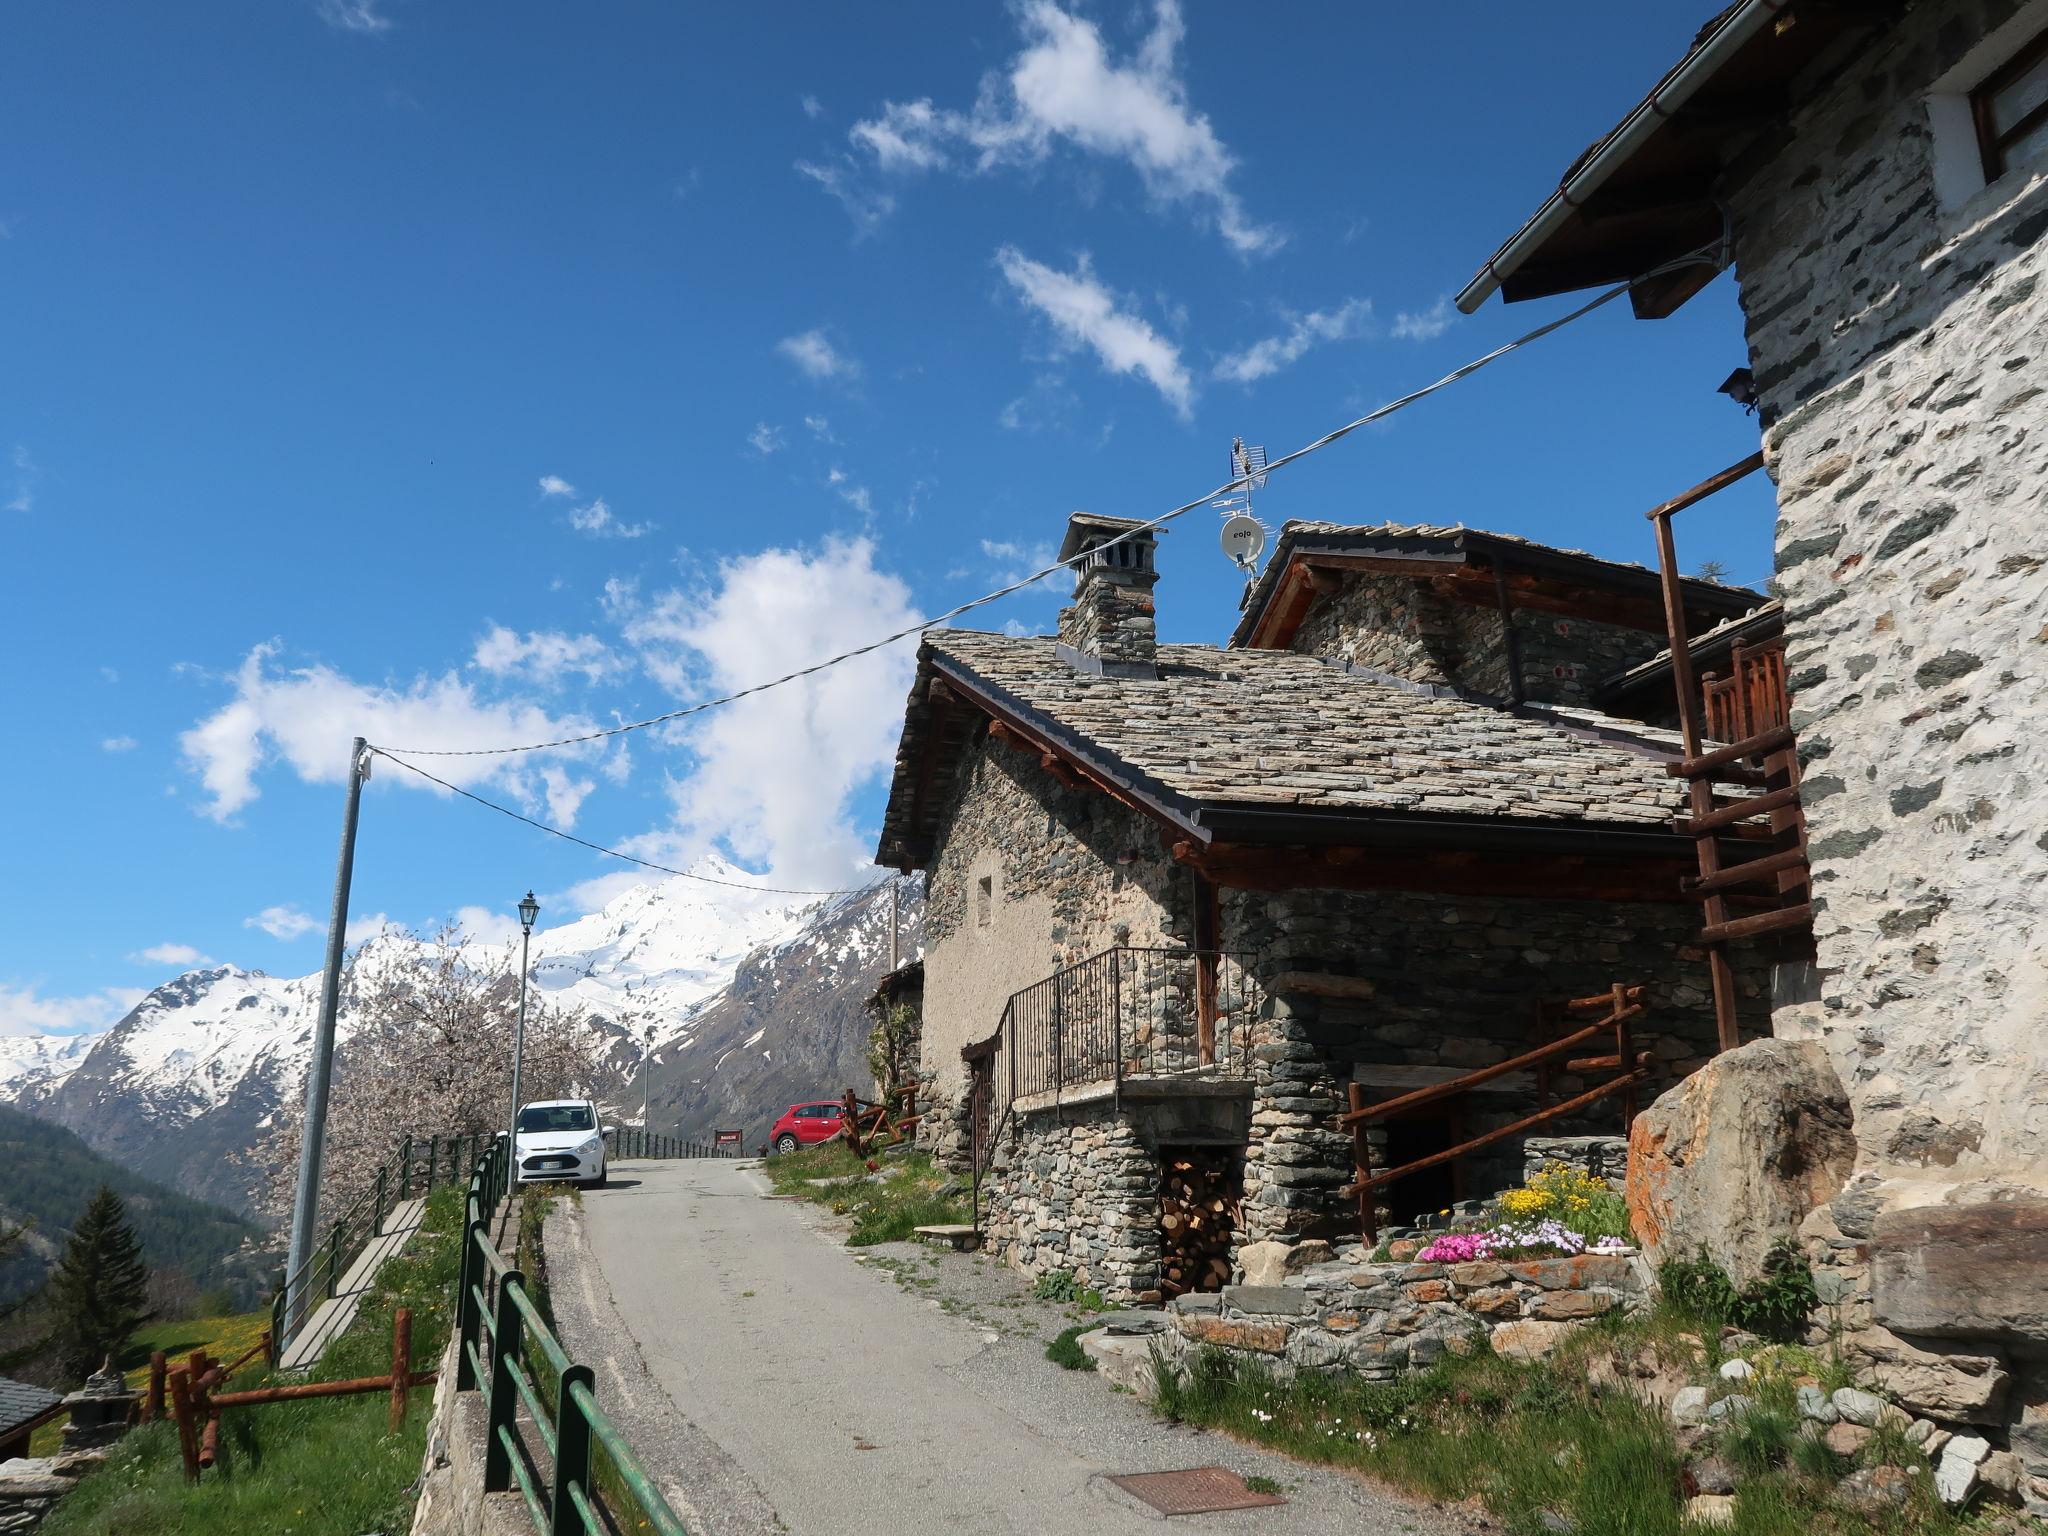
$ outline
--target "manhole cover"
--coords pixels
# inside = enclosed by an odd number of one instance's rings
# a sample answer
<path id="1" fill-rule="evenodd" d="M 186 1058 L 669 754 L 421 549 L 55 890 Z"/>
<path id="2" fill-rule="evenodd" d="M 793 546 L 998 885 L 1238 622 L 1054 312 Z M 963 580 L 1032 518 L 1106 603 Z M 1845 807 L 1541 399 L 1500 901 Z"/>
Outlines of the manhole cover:
<path id="1" fill-rule="evenodd" d="M 1282 1497 L 1250 1491 L 1240 1476 L 1221 1467 L 1211 1466 L 1178 1471 L 1114 1476 L 1107 1479 L 1166 1516 L 1173 1516 L 1280 1505 L 1286 1502 Z"/>

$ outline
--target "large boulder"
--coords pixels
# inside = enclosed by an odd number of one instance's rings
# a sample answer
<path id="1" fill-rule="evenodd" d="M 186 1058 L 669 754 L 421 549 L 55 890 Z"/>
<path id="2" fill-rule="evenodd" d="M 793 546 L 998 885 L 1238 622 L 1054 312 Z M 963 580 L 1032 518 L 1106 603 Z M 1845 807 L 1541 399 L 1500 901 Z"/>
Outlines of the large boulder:
<path id="1" fill-rule="evenodd" d="M 1704 1245 L 1712 1257 L 1739 1279 L 1755 1275 L 1774 1240 L 1791 1237 L 1810 1212 L 1836 1195 L 1852 1171 L 1856 1153 L 1849 1099 L 1823 1047 L 1815 1041 L 1760 1040 L 1717 1056 L 1637 1117 L 1631 1128 L 1625 1195 L 1632 1223 L 1652 1265 Z"/>
<path id="2" fill-rule="evenodd" d="M 2048 1343 L 2048 1199 L 2017 1194 L 2012 1198 L 1884 1211 L 1875 1218 L 1872 1235 L 1875 1314 L 1877 1322 L 1900 1333 L 1938 1337 L 1997 1339 L 2038 1347 Z"/>

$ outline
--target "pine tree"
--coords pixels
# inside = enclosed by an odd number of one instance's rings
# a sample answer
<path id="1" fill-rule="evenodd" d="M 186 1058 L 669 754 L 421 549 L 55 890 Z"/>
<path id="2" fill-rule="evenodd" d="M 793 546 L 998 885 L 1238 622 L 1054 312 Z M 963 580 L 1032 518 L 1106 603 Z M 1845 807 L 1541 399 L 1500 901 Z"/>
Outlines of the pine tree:
<path id="1" fill-rule="evenodd" d="M 98 1369 L 109 1354 L 117 1358 L 125 1351 L 136 1329 L 153 1315 L 144 1307 L 150 1273 L 138 1240 L 127 1219 L 123 1202 L 111 1187 L 102 1185 L 72 1232 L 47 1288 L 53 1312 L 52 1342 L 68 1378 L 79 1379 Z"/>

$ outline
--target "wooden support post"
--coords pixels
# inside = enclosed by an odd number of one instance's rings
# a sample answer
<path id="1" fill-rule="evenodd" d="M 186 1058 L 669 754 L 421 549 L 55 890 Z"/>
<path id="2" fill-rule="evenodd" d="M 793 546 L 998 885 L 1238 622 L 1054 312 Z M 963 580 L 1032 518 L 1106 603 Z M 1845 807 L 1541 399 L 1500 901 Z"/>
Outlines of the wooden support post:
<path id="1" fill-rule="evenodd" d="M 161 1420 L 165 1414 L 165 1399 L 167 1368 L 167 1358 L 164 1351 L 156 1350 L 151 1352 L 147 1390 L 143 1407 L 142 1422 L 151 1423 Z"/>
<path id="2" fill-rule="evenodd" d="M 183 1368 L 169 1372 L 168 1382 L 178 1433 L 181 1454 L 186 1480 L 196 1482 L 199 1476 L 199 1441 L 185 1372 Z"/>
<path id="3" fill-rule="evenodd" d="M 1625 987 L 1618 981 L 1614 987 L 1614 1014 L 1618 1065 L 1633 1078 L 1637 1074 L 1633 1069 L 1635 1065 L 1628 1019 L 1632 1013 L 1625 1000 Z M 1632 1126 L 1635 1115 L 1635 1094 L 1633 1083 L 1623 1091 L 1622 1101 L 1625 1137 Z"/>
<path id="4" fill-rule="evenodd" d="M 1368 1186 L 1372 1175 L 1367 1137 L 1367 1121 L 1359 1117 L 1351 1122 L 1354 1145 L 1354 1159 L 1358 1188 L 1357 1201 L 1362 1239 L 1369 1246 L 1376 1244 L 1377 1232 L 1371 1192 Z M 1354 1081 L 1348 1085 L 1349 1108 L 1353 1116 L 1358 1116 L 1366 1107 L 1363 1086 Z"/>
<path id="5" fill-rule="evenodd" d="M 388 1422 L 388 1431 L 395 1434 L 401 1429 L 407 1412 L 411 1374 L 411 1332 L 412 1318 L 409 1308 L 399 1307 L 394 1314 L 391 1379 L 391 1392 Z"/>

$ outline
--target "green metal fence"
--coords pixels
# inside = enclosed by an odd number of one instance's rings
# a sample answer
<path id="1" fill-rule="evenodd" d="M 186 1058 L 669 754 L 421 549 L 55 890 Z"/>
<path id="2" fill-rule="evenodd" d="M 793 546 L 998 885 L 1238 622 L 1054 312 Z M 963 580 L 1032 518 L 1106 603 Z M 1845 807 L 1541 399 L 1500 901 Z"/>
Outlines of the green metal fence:
<path id="1" fill-rule="evenodd" d="M 408 1136 L 395 1156 L 377 1168 L 373 1180 L 351 1205 L 330 1220 L 326 1234 L 295 1273 L 280 1275 L 271 1305 L 272 1318 L 270 1364 L 273 1368 L 322 1302 L 335 1297 L 341 1278 L 369 1243 L 383 1233 L 385 1218 L 400 1204 L 439 1185 L 458 1182 L 476 1164 L 489 1137 L 473 1134 L 466 1136 Z"/>
<path id="2" fill-rule="evenodd" d="M 491 1234 L 503 1204 L 516 1192 L 505 1138 L 499 1135 L 483 1153 L 471 1176 L 456 1314 L 459 1342 L 458 1391 L 485 1391 L 488 1433 L 484 1477 L 485 1491 L 518 1490 L 539 1536 L 606 1536 L 617 1527 L 600 1506 L 629 1505 L 639 1518 L 634 1528 L 665 1536 L 685 1536 L 685 1527 L 658 1490 L 643 1464 L 597 1401 L 592 1367 L 572 1361 L 529 1294 L 525 1275 L 500 1255 Z M 620 1128 L 613 1154 L 619 1157 L 710 1157 L 731 1155 L 691 1142 Z M 609 1496 L 599 1494 L 595 1470 L 598 1450 L 610 1465 Z"/>

